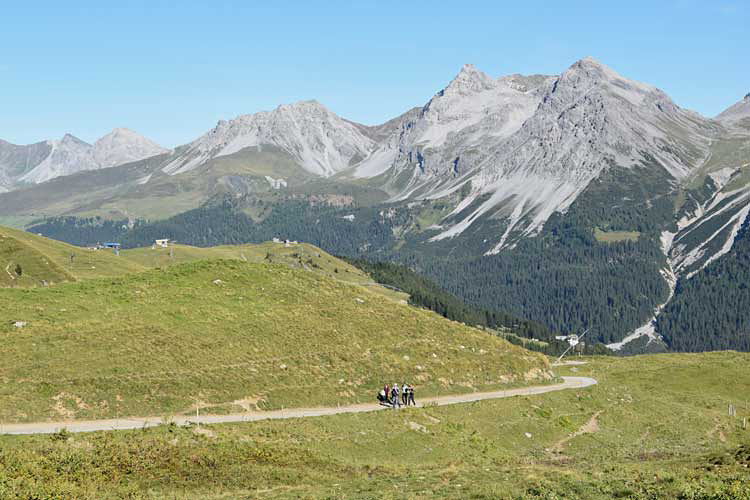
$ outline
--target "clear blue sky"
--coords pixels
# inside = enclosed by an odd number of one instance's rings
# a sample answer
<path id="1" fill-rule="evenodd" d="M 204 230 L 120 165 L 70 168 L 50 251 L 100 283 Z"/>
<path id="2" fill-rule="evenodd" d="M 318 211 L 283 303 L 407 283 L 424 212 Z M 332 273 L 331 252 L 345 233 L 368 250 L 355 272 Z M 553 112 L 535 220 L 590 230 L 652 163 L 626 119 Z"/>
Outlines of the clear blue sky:
<path id="1" fill-rule="evenodd" d="M 713 116 L 750 91 L 750 1 L 730 1 L 522 2 L 358 1 L 253 2 L 249 1 L 118 2 L 116 7 L 101 6 L 109 2 L 80 2 L 72 1 L 5 2 L 0 14 L 0 138 L 19 144 L 60 137 L 68 131 L 89 142 L 118 126 L 130 127 L 169 147 L 187 142 L 211 128 L 217 120 L 275 107 L 279 104 L 313 97 L 346 118 L 368 124 L 380 123 L 426 101 L 469 62 L 493 76 L 517 72 L 558 74 L 579 58 L 591 55 L 628 77 L 651 83 L 665 90 L 679 105 Z"/>

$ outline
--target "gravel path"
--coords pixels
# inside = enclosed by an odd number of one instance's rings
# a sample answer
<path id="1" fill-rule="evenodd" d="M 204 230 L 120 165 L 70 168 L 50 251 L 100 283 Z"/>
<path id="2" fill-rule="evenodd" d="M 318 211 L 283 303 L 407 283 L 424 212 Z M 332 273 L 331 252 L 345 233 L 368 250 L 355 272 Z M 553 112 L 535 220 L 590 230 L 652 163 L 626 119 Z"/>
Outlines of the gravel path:
<path id="1" fill-rule="evenodd" d="M 68 421 L 13 424 L 0 424 L 0 434 L 49 434 L 65 429 L 70 432 L 83 432 L 136 429 L 161 425 L 169 421 L 181 426 L 199 423 L 206 424 L 259 421 L 263 420 L 313 417 L 346 413 L 359 413 L 390 409 L 376 403 L 367 403 L 336 407 L 298 408 L 259 412 L 249 412 L 236 414 L 163 417 L 142 417 L 85 421 Z M 566 377 L 562 383 L 542 386 L 537 386 L 489 392 L 481 392 L 425 398 L 419 401 L 418 406 L 435 405 L 439 406 L 510 397 L 521 395 L 533 395 L 562 390 L 584 388 L 598 383 L 595 379 L 587 377 Z"/>

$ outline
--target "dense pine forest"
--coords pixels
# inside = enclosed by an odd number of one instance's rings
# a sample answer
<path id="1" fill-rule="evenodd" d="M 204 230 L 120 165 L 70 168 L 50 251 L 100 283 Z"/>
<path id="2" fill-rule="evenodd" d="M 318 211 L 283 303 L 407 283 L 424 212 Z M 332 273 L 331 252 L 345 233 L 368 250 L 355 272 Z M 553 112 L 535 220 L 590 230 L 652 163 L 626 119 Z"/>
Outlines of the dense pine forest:
<path id="1" fill-rule="evenodd" d="M 46 219 L 37 223 L 28 229 L 29 232 L 41 234 L 49 238 L 67 242 L 79 246 L 84 246 L 111 241 L 119 241 L 131 229 L 143 225 L 147 221 L 139 220 L 133 221 L 104 219 L 100 217 L 80 218 L 69 216 L 61 216 Z"/>
<path id="2" fill-rule="evenodd" d="M 750 218 L 748 218 L 739 232 L 731 250 L 688 280 L 680 280 L 677 285 L 675 296 L 660 315 L 657 322 L 657 329 L 671 349 L 681 351 L 698 351 L 731 349 L 746 351 L 750 351 Z"/>
<path id="3" fill-rule="evenodd" d="M 429 309 L 449 319 L 471 325 L 486 327 L 490 329 L 510 329 L 514 335 L 505 338 L 512 342 L 551 355 L 559 355 L 569 346 L 568 342 L 556 340 L 555 336 L 560 334 L 539 323 L 520 318 L 498 311 L 473 307 L 445 291 L 434 282 L 421 276 L 405 266 L 388 262 L 374 262 L 363 259 L 342 258 L 371 275 L 378 282 L 396 287 L 410 295 L 409 301 L 413 305 Z M 583 352 L 590 354 L 612 354 L 603 344 L 587 344 Z M 542 344 L 525 342 L 521 338 L 540 340 Z"/>
<path id="4" fill-rule="evenodd" d="M 652 313 L 655 300 L 667 298 L 668 288 L 659 272 L 659 263 L 664 259 L 656 245 L 644 239 L 636 242 L 599 243 L 588 233 L 573 240 L 548 234 L 522 241 L 516 248 L 499 254 L 469 259 L 426 259 L 416 255 L 410 256 L 406 263 L 419 272 L 435 280 L 449 292 L 477 307 L 503 311 L 541 323 L 552 329 L 566 333 L 578 333 L 590 327 L 592 337 L 601 342 L 608 343 L 621 339 L 624 333 L 640 326 Z"/>

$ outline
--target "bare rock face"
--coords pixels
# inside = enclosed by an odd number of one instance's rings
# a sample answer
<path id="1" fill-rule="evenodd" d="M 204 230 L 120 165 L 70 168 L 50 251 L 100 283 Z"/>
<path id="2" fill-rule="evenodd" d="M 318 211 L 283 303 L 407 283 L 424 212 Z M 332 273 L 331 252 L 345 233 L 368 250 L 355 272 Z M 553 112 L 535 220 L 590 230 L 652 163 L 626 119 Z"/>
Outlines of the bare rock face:
<path id="1" fill-rule="evenodd" d="M 354 177 L 374 177 L 392 169 L 394 178 L 401 176 L 403 171 L 414 172 L 416 178 L 406 186 L 388 185 L 391 191 L 402 190 L 399 197 L 404 198 L 409 196 L 409 188 L 416 187 L 429 179 L 438 184 L 450 180 L 471 167 L 467 152 L 472 151 L 469 156 L 474 155 L 491 144 L 516 132 L 527 118 L 532 115 L 539 101 L 533 82 L 517 75 L 496 80 L 481 72 L 471 65 L 465 65 L 447 87 L 439 92 L 415 115 L 408 116 L 374 152 L 353 170 Z"/>
<path id="2" fill-rule="evenodd" d="M 750 93 L 747 93 L 742 100 L 736 103 L 718 115 L 716 119 L 723 124 L 729 126 L 738 125 L 739 123 L 747 120 L 750 121 Z"/>
<path id="3" fill-rule="evenodd" d="M 627 168 L 656 162 L 673 179 L 682 179 L 707 156 L 710 139 L 718 133 L 716 124 L 694 113 L 679 108 L 660 89 L 626 79 L 594 59 L 587 58 L 575 63 L 558 77 L 513 75 L 494 80 L 471 66 L 465 66 L 453 81 L 426 104 L 417 117 L 407 120 L 366 159 L 352 169 L 355 177 L 374 177 L 389 171 L 389 180 L 382 186 L 392 193 L 395 200 L 441 198 L 467 186 L 470 194 L 455 208 L 452 219 L 433 240 L 455 237 L 480 217 L 489 216 L 508 220 L 507 232 L 501 236 L 495 252 L 506 244 L 511 233 L 534 234 L 555 211 L 564 211 L 603 170 L 616 166 Z"/>
<path id="4" fill-rule="evenodd" d="M 106 168 L 131 162 L 158 155 L 168 151 L 154 142 L 127 128 L 115 128 L 113 131 L 99 139 L 94 144 L 92 150 L 92 155 L 99 168 Z"/>
<path id="5" fill-rule="evenodd" d="M 21 182 L 32 183 L 40 183 L 59 176 L 69 175 L 79 171 L 88 170 L 97 168 L 91 152 L 93 146 L 67 133 L 61 140 L 47 141 L 52 150 L 47 157 L 30 171 L 20 178 Z"/>
<path id="6" fill-rule="evenodd" d="M 175 174 L 189 171 L 216 157 L 229 155 L 250 147 L 274 146 L 289 154 L 302 168 L 317 175 L 330 176 L 367 156 L 376 144 L 358 126 L 339 117 L 316 101 L 305 101 L 281 106 L 272 111 L 241 116 L 229 121 L 221 121 L 210 131 L 188 145 L 186 151 L 168 163 L 163 169 L 166 173 Z"/>
<path id="7" fill-rule="evenodd" d="M 91 145 L 68 133 L 61 140 L 50 140 L 26 146 L 14 145 L 0 140 L 0 191 L 4 187 L 6 191 L 24 183 L 36 184 L 61 176 L 69 175 L 82 171 L 110 167 L 136 161 L 166 152 L 166 149 L 128 129 L 116 129 Z"/>

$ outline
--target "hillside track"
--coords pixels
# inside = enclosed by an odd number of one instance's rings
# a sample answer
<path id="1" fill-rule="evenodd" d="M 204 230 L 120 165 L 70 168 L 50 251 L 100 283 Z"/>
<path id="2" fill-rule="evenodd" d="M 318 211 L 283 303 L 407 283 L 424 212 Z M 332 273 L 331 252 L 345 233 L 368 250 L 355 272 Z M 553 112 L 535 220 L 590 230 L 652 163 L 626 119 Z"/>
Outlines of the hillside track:
<path id="1" fill-rule="evenodd" d="M 85 432 L 138 429 L 157 426 L 172 422 L 180 426 L 207 424 L 247 422 L 275 419 L 305 418 L 350 413 L 362 413 L 382 410 L 409 411 L 405 408 L 394 409 L 375 403 L 367 403 L 334 407 L 296 408 L 259 412 L 250 412 L 222 415 L 140 417 L 84 421 L 67 421 L 12 424 L 0 424 L 0 434 L 24 435 L 35 434 L 52 434 L 64 429 L 69 432 Z M 562 383 L 487 392 L 481 392 L 424 398 L 419 401 L 418 407 L 450 405 L 527 395 L 534 395 L 570 389 L 581 389 L 597 384 L 596 380 L 589 377 L 573 377 L 565 376 Z"/>

